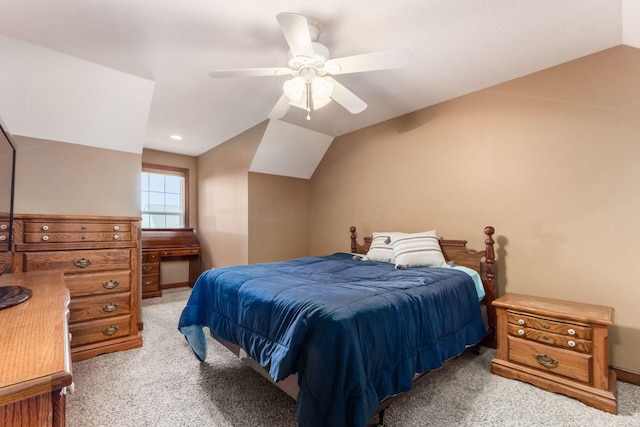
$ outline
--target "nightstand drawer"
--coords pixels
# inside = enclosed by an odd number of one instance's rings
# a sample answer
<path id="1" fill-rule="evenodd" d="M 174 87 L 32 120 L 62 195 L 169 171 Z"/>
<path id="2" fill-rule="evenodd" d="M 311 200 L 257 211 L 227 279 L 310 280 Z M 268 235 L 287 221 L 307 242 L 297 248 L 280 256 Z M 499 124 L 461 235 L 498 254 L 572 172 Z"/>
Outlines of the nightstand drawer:
<path id="1" fill-rule="evenodd" d="M 589 384 L 591 376 L 591 355 L 578 353 L 573 351 L 556 348 L 526 340 L 509 336 L 508 353 L 508 360 L 512 362 L 523 364 L 533 368 L 580 381 Z"/>
<path id="2" fill-rule="evenodd" d="M 570 350 L 579 351 L 585 353 L 590 353 L 592 349 L 592 343 L 591 341 L 568 337 L 563 335 L 556 334 L 511 324 L 508 324 L 508 333 L 513 336 L 538 342 L 544 344 L 565 348 Z"/>
<path id="3" fill-rule="evenodd" d="M 581 339 L 588 340 L 592 339 L 592 328 L 588 325 L 584 325 L 573 323 L 561 322 L 555 319 L 549 319 L 541 317 L 538 317 L 514 311 L 507 311 L 507 319 L 508 323 L 521 326 L 557 334 L 564 335 Z"/>

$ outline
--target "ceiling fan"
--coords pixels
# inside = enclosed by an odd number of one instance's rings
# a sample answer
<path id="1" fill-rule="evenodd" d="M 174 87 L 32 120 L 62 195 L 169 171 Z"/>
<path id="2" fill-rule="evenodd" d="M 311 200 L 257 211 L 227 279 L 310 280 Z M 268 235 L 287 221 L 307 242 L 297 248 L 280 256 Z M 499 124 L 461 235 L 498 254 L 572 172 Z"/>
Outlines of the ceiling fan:
<path id="1" fill-rule="evenodd" d="M 359 113 L 367 109 L 367 104 L 351 91 L 330 76 L 336 75 L 402 67 L 409 64 L 411 57 L 410 51 L 406 49 L 395 49 L 331 59 L 327 47 L 316 42 L 319 32 L 318 28 L 309 24 L 305 17 L 296 13 L 279 13 L 277 19 L 289 47 L 289 60 L 286 67 L 275 67 L 217 70 L 212 71 L 208 74 L 213 78 L 279 76 L 293 76 L 290 80 L 285 81 L 283 85 L 283 94 L 269 114 L 269 119 L 281 119 L 292 105 L 307 111 L 307 120 L 310 120 L 311 111 L 320 108 L 333 100 L 353 114 Z"/>

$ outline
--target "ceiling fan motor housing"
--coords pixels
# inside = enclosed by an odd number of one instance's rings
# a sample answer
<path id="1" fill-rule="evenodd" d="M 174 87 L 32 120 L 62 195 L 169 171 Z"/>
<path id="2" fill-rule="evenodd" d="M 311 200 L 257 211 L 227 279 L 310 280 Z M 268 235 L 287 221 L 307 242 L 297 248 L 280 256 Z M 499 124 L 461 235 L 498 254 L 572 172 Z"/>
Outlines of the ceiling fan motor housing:
<path id="1" fill-rule="evenodd" d="M 325 45 L 316 42 L 312 42 L 314 54 L 312 57 L 301 55 L 295 56 L 291 50 L 289 50 L 288 57 L 289 58 L 288 67 L 294 71 L 299 72 L 305 69 L 313 69 L 319 77 L 326 74 L 336 72 L 326 67 L 330 64 L 339 69 L 338 64 L 327 60 L 330 58 L 330 54 L 329 50 Z"/>

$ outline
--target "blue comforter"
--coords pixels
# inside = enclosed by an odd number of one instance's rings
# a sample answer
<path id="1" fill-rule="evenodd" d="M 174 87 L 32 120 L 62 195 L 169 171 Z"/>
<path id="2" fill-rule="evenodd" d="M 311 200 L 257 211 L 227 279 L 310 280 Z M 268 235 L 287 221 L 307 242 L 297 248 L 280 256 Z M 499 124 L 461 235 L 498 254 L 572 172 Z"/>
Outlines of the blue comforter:
<path id="1" fill-rule="evenodd" d="M 202 327 L 207 326 L 213 335 L 238 345 L 270 372 L 276 382 L 297 371 L 299 380 L 298 408 L 297 417 L 299 426 L 364 426 L 372 417 L 380 400 L 386 396 L 411 389 L 413 374 L 441 367 L 444 361 L 461 353 L 468 346 L 477 343 L 486 335 L 473 279 L 465 273 L 451 268 L 416 268 L 396 270 L 393 264 L 354 260 L 350 254 L 338 253 L 328 256 L 310 257 L 282 262 L 237 266 L 208 270 L 198 279 L 179 321 L 179 329 L 186 337 L 198 359 L 205 361 L 206 343 Z"/>

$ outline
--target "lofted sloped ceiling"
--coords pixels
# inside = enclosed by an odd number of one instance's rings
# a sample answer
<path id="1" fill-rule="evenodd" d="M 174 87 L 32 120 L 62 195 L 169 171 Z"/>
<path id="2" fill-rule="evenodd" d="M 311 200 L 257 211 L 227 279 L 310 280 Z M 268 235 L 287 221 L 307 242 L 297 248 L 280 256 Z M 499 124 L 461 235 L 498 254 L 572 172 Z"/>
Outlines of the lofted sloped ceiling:
<path id="1" fill-rule="evenodd" d="M 314 112 L 310 121 L 303 110 L 292 107 L 279 124 L 270 124 L 251 170 L 308 178 L 334 137 L 465 94 L 621 44 L 640 47 L 640 7 L 635 0 L 406 0 L 394 3 L 385 2 L 328 0 L 317 2 L 284 0 L 268 1 L 213 2 L 209 0 L 116 0 L 102 1 L 70 0 L 0 0 L 0 114 L 12 133 L 137 153 L 144 148 L 197 156 L 265 120 L 282 93 L 283 77 L 212 79 L 207 74 L 214 69 L 286 66 L 288 47 L 275 16 L 281 12 L 299 12 L 321 31 L 317 40 L 327 46 L 334 58 L 395 48 L 408 48 L 413 56 L 410 67 L 336 76 L 337 80 L 369 104 L 367 109 L 354 116 L 334 102 Z M 285 157 L 306 136 L 324 148 L 298 152 L 296 163 Z M 169 139 L 174 133 L 184 137 L 180 142 Z M 296 170 L 288 170 L 286 164 L 298 166 Z M 284 142 L 289 149 L 276 146 Z"/>

